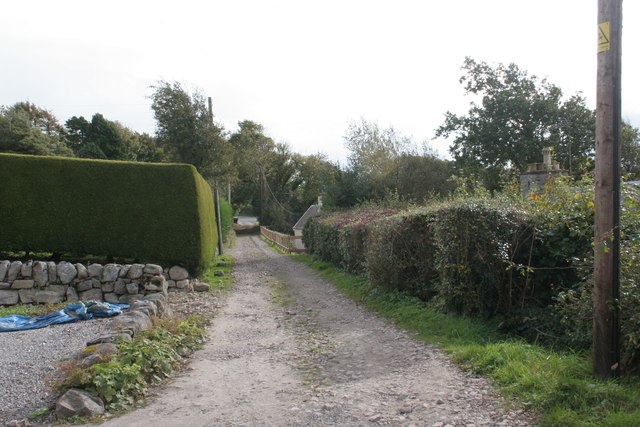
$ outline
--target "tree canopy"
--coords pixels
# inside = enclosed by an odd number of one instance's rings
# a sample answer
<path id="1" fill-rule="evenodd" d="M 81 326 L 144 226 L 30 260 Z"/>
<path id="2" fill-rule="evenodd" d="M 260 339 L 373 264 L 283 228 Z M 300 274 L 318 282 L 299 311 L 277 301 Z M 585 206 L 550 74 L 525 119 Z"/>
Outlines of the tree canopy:
<path id="1" fill-rule="evenodd" d="M 411 138 L 404 136 L 392 127 L 382 128 L 376 123 L 362 119 L 349 124 L 344 139 L 345 145 L 349 151 L 349 166 L 347 171 L 339 176 L 336 185 L 339 206 L 352 206 L 359 201 L 385 198 L 391 193 L 410 200 L 421 201 L 433 193 L 440 194 L 446 193 L 450 188 L 448 181 L 450 174 L 448 162 L 439 158 L 429 151 L 428 146 L 423 154 L 419 154 Z"/>
<path id="2" fill-rule="evenodd" d="M 436 131 L 436 137 L 453 137 L 450 150 L 458 170 L 466 174 L 477 174 L 482 176 L 489 187 L 494 188 L 498 186 L 497 177 L 503 169 L 512 168 L 520 171 L 525 170 L 528 163 L 541 162 L 542 147 L 550 146 L 555 149 L 556 158 L 564 169 L 571 169 L 572 174 L 579 175 L 587 171 L 592 167 L 595 133 L 595 113 L 586 107 L 585 100 L 580 94 L 575 94 L 565 101 L 560 88 L 521 69 L 515 64 L 491 66 L 484 62 L 479 62 L 467 57 L 462 67 L 466 74 L 459 79 L 467 95 L 475 96 L 466 115 L 459 115 L 449 112 L 445 113 L 445 121 Z"/>
<path id="3" fill-rule="evenodd" d="M 172 84 L 161 80 L 153 88 L 154 92 L 151 97 L 152 101 L 152 107 L 157 124 L 156 135 L 160 144 L 171 160 L 194 165 L 205 178 L 219 178 L 229 174 L 230 154 L 230 149 L 222 126 L 215 123 L 209 111 L 203 95 L 196 90 L 191 96 L 185 90 L 177 81 Z"/>
<path id="4" fill-rule="evenodd" d="M 66 144 L 64 129 L 52 113 L 29 102 L 19 102 L 9 107 L 0 107 L 0 152 L 5 152 L 42 155 L 73 156 L 73 152 Z"/>

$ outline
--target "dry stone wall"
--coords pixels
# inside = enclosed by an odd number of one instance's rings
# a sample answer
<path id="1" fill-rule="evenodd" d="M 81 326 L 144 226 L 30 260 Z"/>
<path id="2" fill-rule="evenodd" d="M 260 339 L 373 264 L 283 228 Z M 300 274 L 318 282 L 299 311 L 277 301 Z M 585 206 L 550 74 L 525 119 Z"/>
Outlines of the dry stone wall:
<path id="1" fill-rule="evenodd" d="M 112 303 L 129 303 L 144 299 L 147 295 L 160 293 L 166 295 L 171 291 L 192 291 L 193 287 L 187 270 L 177 265 L 165 270 L 160 266 L 153 264 L 133 264 L 129 265 L 109 264 L 92 264 L 85 266 L 79 263 L 74 264 L 63 261 L 59 263 L 40 261 L 0 261 L 0 305 L 40 303 L 74 302 L 80 300 L 106 301 Z"/>

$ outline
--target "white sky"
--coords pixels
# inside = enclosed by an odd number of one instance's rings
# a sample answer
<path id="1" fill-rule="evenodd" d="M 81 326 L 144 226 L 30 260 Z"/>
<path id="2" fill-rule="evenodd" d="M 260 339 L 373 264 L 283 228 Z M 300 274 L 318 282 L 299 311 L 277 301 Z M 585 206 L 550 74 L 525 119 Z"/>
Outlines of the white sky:
<path id="1" fill-rule="evenodd" d="M 595 107 L 596 69 L 597 0 L 331 0 L 313 1 L 296 0 L 121 1 L 20 0 L 0 3 L 0 106 L 27 100 L 52 111 L 62 123 L 75 114 L 90 118 L 96 111 L 137 131 L 154 133 L 155 125 L 149 99 L 150 85 L 159 80 L 178 81 L 213 98 L 215 117 L 229 130 L 235 130 L 238 121 L 248 119 L 264 124 L 268 134 L 302 154 L 322 152 L 344 164 L 346 154 L 342 138 L 349 122 L 361 118 L 393 126 L 419 143 L 432 138 L 447 110 L 465 114 L 470 103 L 458 81 L 464 56 L 493 64 L 514 62 L 520 67 L 561 87 L 567 97 L 579 91 L 586 95 L 590 109 Z M 624 1 L 622 117 L 640 127 L 640 0 Z M 435 141 L 434 146 L 445 155 L 447 141 Z"/>

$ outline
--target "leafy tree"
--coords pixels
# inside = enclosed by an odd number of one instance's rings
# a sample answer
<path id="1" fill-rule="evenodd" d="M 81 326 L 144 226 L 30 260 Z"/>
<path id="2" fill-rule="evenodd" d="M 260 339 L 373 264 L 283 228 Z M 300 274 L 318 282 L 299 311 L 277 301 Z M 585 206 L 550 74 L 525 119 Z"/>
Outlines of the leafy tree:
<path id="1" fill-rule="evenodd" d="M 238 123 L 238 130 L 230 135 L 229 142 L 233 150 L 234 179 L 232 184 L 234 189 L 233 202 L 235 209 L 239 211 L 249 208 L 258 213 L 260 209 L 260 191 L 261 175 L 267 163 L 268 154 L 275 150 L 276 145 L 272 138 L 265 135 L 263 126 L 250 120 L 245 120 Z"/>
<path id="2" fill-rule="evenodd" d="M 186 92 L 178 82 L 170 83 L 162 81 L 151 87 L 155 90 L 151 97 L 152 101 L 152 107 L 157 124 L 156 134 L 160 144 L 164 149 L 168 157 L 174 161 L 193 164 L 205 178 L 220 178 L 227 177 L 230 172 L 231 151 L 222 126 L 215 124 L 209 112 L 203 95 L 197 91 L 190 95 Z"/>
<path id="3" fill-rule="evenodd" d="M 452 185 L 448 181 L 450 174 L 449 162 L 438 158 L 427 147 L 423 155 L 418 154 L 411 139 L 402 135 L 392 127 L 383 130 L 377 124 L 362 120 L 350 124 L 344 137 L 346 147 L 350 150 L 348 170 L 336 177 L 335 202 L 340 206 L 352 206 L 359 201 L 382 199 L 391 194 L 397 195 L 404 199 L 422 201 L 430 195 L 447 193 Z"/>
<path id="4" fill-rule="evenodd" d="M 160 147 L 156 138 L 146 133 L 142 133 L 134 132 L 130 137 L 130 144 L 134 153 L 136 160 L 142 162 L 162 162 L 166 160 L 166 156 L 162 147 Z"/>
<path id="5" fill-rule="evenodd" d="M 90 123 L 83 117 L 74 116 L 66 121 L 65 125 L 68 145 L 72 147 L 78 157 L 119 160 L 131 160 L 147 162 L 159 162 L 165 159 L 164 151 L 158 146 L 157 139 L 145 133 L 141 134 L 130 129 L 116 121 L 109 121 L 100 114 L 94 114 Z"/>
<path id="6" fill-rule="evenodd" d="M 431 154 L 420 155 L 409 153 L 404 153 L 398 158 L 397 167 L 393 174 L 395 183 L 396 192 L 405 199 L 420 202 L 425 201 L 431 197 L 437 195 L 444 195 L 454 191 L 454 185 L 450 179 L 451 175 L 451 167 L 449 162 Z"/>
<path id="7" fill-rule="evenodd" d="M 329 190 L 325 199 L 331 205 L 341 208 L 347 208 L 352 207 L 362 201 L 370 200 L 372 193 L 372 189 L 371 182 L 364 176 L 352 168 L 338 171 L 335 179 L 335 183 Z"/>
<path id="8" fill-rule="evenodd" d="M 276 143 L 274 150 L 266 153 L 265 160 L 262 169 L 263 178 L 262 183 L 264 187 L 263 192 L 263 208 L 261 221 L 272 229 L 286 233 L 292 233 L 292 227 L 305 210 L 296 210 L 292 189 L 292 180 L 296 171 L 294 162 L 292 160 L 292 154 L 288 146 L 280 143 Z"/>
<path id="9" fill-rule="evenodd" d="M 523 171 L 528 163 L 540 162 L 544 146 L 554 147 L 562 167 L 569 169 L 570 163 L 573 174 L 581 174 L 590 169 L 593 155 L 595 122 L 594 112 L 586 107 L 584 98 L 580 95 L 575 95 L 564 101 L 559 87 L 519 69 L 515 64 L 491 66 L 484 62 L 479 62 L 467 57 L 462 68 L 467 73 L 460 78 L 467 94 L 477 97 L 466 115 L 457 115 L 447 111 L 444 122 L 436 131 L 436 137 L 454 137 L 450 149 L 457 168 L 467 175 L 476 174 L 484 179 L 488 188 L 499 187 L 498 177 L 503 169 L 512 168 Z"/>
<path id="10" fill-rule="evenodd" d="M 29 102 L 19 102 L 9 107 L 0 107 L 0 151 L 25 154 L 73 156 L 73 152 L 67 147 L 64 137 L 64 129 L 52 113 Z"/>
<path id="11" fill-rule="evenodd" d="M 397 161 L 402 153 L 410 148 L 411 144 L 410 139 L 402 135 L 392 127 L 381 129 L 376 122 L 359 121 L 350 123 L 344 137 L 345 145 L 350 152 L 348 158 L 350 169 L 354 171 L 359 178 L 367 181 L 371 187 L 371 197 L 383 197 L 388 189 L 386 181 L 397 167 Z M 360 185 L 364 189 L 367 185 Z"/>
<path id="12" fill-rule="evenodd" d="M 293 206 L 292 191 L 292 180 L 296 171 L 291 152 L 286 145 L 277 143 L 271 138 L 265 135 L 263 126 L 250 120 L 238 122 L 239 129 L 230 136 L 229 142 L 233 149 L 233 160 L 236 176 L 234 183 L 233 203 L 236 210 L 250 209 L 259 216 L 262 224 L 279 231 L 290 232 L 298 214 Z"/>
<path id="13" fill-rule="evenodd" d="M 236 210 L 251 209 L 254 214 L 261 215 L 261 223 L 267 225 L 272 229 L 291 234 L 291 228 L 308 207 L 317 200 L 318 195 L 325 191 L 330 192 L 340 171 L 338 166 L 328 161 L 325 156 L 320 154 L 308 156 L 292 153 L 286 144 L 277 143 L 265 133 L 263 126 L 250 120 L 238 122 L 238 130 L 230 135 L 229 141 L 233 148 L 234 156 L 235 180 L 233 184 L 233 203 Z"/>
<path id="14" fill-rule="evenodd" d="M 297 211 L 303 212 L 312 204 L 316 203 L 318 196 L 326 194 L 325 203 L 332 203 L 334 196 L 333 190 L 336 184 L 337 178 L 340 172 L 339 166 L 329 161 L 325 154 L 318 154 L 306 156 L 298 154 L 294 154 L 292 158 L 295 171 L 291 183 L 291 188 L 294 200 L 293 205 Z"/>
<path id="15" fill-rule="evenodd" d="M 68 145 L 77 153 L 78 151 L 87 140 L 87 136 L 89 132 L 90 123 L 82 116 L 73 116 L 65 122 L 65 126 Z"/>
<path id="16" fill-rule="evenodd" d="M 87 141 L 97 146 L 107 159 L 116 160 L 131 160 L 127 144 L 122 131 L 122 126 L 115 122 L 105 119 L 102 114 L 96 113 L 93 116 L 87 132 Z"/>
<path id="17" fill-rule="evenodd" d="M 623 121 L 621 129 L 621 162 L 622 172 L 627 180 L 640 180 L 640 130 L 628 123 L 624 122 Z"/>

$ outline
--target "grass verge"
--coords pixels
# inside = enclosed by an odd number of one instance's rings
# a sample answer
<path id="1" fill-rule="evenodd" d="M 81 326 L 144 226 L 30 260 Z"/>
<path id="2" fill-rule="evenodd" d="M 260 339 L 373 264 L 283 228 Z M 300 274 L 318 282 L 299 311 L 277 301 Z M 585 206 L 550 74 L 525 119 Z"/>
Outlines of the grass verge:
<path id="1" fill-rule="evenodd" d="M 343 293 L 410 332 L 423 341 L 436 345 L 452 355 L 453 360 L 465 367 L 492 379 L 498 390 L 505 396 L 513 399 L 539 415 L 541 426 L 579 426 L 583 427 L 600 426 L 640 426 L 640 392 L 634 379 L 602 382 L 594 379 L 591 374 L 590 355 L 557 351 L 504 336 L 498 332 L 496 323 L 441 313 L 430 308 L 422 301 L 395 291 L 384 290 L 370 284 L 365 278 L 347 273 L 308 254 L 291 256 L 296 260 L 304 263 L 319 271 Z"/>
<path id="2" fill-rule="evenodd" d="M 38 317 L 58 311 L 67 306 L 67 302 L 61 303 L 52 303 L 31 305 L 29 304 L 21 304 L 10 306 L 4 306 L 0 307 L 0 317 L 5 317 L 11 315 L 23 315 L 31 317 Z"/>
<path id="3" fill-rule="evenodd" d="M 227 254 L 216 256 L 216 261 L 206 270 L 202 276 L 202 280 L 210 285 L 211 289 L 211 292 L 220 292 L 225 293 L 231 290 L 233 283 L 231 273 L 233 266 L 233 258 Z"/>

